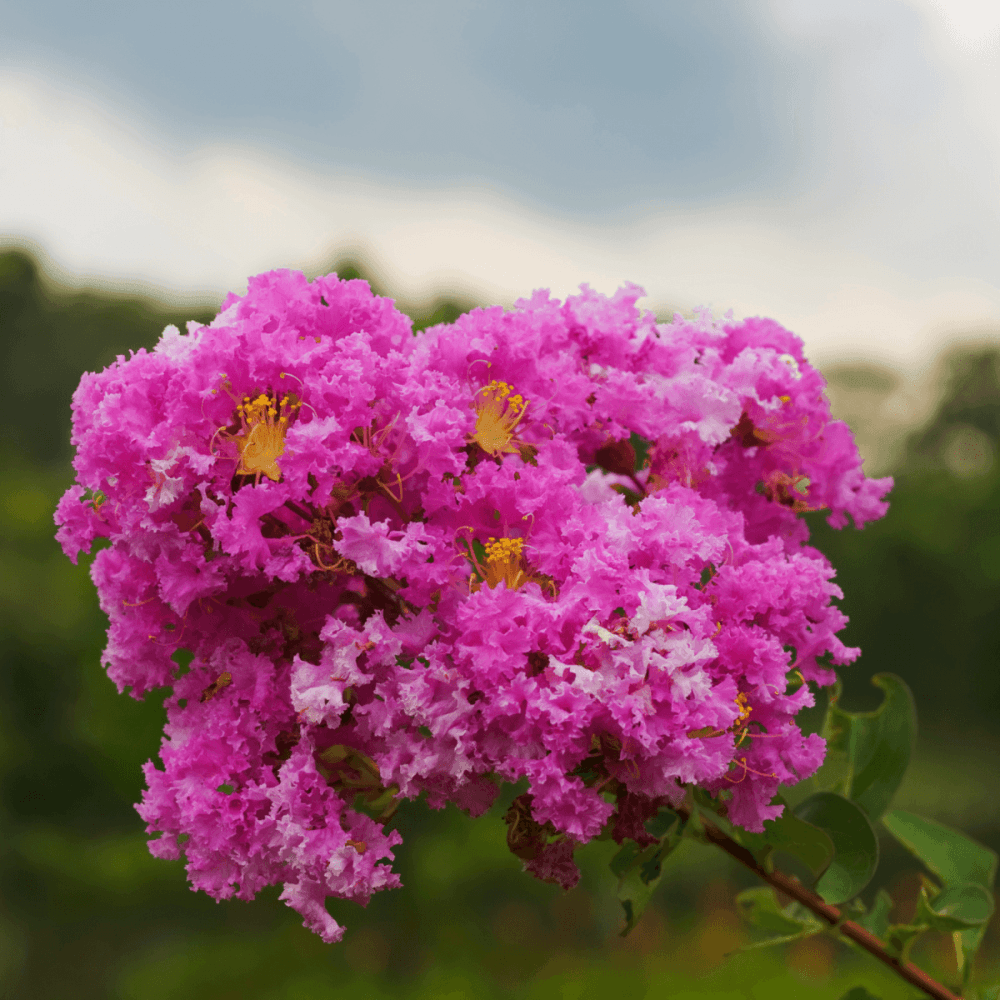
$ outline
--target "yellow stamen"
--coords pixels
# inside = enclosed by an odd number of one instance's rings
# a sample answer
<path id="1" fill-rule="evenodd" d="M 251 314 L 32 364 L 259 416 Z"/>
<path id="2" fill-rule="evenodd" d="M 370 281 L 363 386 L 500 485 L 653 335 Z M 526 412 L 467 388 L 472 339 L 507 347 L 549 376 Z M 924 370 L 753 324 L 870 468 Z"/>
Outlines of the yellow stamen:
<path id="1" fill-rule="evenodd" d="M 496 538 L 490 537 L 485 547 L 485 566 L 480 564 L 470 545 L 470 557 L 475 567 L 470 583 L 470 588 L 473 593 L 478 591 L 484 583 L 492 590 L 503 582 L 511 591 L 531 582 L 538 584 L 544 592 L 554 597 L 558 593 L 553 579 L 529 569 L 523 558 L 523 540 L 519 538 Z"/>
<path id="2" fill-rule="evenodd" d="M 483 581 L 492 589 L 502 582 L 510 589 L 516 589 L 528 579 L 521 562 L 523 542 L 520 538 L 504 538 L 496 539 L 491 537 L 486 544 L 486 566 L 480 568 L 481 580 L 473 577 L 473 589 L 477 590 Z"/>
<path id="3" fill-rule="evenodd" d="M 732 728 L 738 728 L 742 727 L 752 711 L 752 707 L 748 703 L 748 696 L 741 691 L 734 700 L 739 709 L 739 715 Z"/>
<path id="4" fill-rule="evenodd" d="M 475 431 L 470 437 L 470 443 L 474 441 L 488 454 L 494 457 L 519 451 L 519 447 L 512 443 L 517 426 L 524 416 L 528 403 L 520 394 L 514 394 L 513 387 L 506 382 L 494 380 L 478 392 L 472 405 L 477 414 Z"/>
<path id="5" fill-rule="evenodd" d="M 263 474 L 274 481 L 280 480 L 281 472 L 277 460 L 283 454 L 285 446 L 285 435 L 290 418 L 301 408 L 302 403 L 285 396 L 279 402 L 275 394 L 261 392 L 253 401 L 249 395 L 235 408 L 244 432 L 234 437 L 240 456 L 240 462 L 236 473 L 240 475 L 255 475 L 259 479 Z"/>

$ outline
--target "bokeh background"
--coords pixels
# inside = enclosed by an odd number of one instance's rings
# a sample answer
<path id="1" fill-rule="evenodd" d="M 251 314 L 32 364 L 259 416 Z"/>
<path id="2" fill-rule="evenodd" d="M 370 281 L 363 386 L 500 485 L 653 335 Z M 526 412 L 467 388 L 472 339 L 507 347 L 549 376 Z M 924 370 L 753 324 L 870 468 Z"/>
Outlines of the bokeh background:
<path id="1" fill-rule="evenodd" d="M 731 955 L 754 938 L 740 926 L 731 897 L 750 882 L 720 855 L 686 844 L 638 929 L 624 941 L 605 844 L 585 850 L 583 882 L 570 893 L 531 880 L 505 848 L 502 806 L 476 823 L 451 810 L 401 809 L 403 890 L 376 897 L 368 908 L 334 907 L 349 929 L 343 945 L 325 947 L 269 892 L 252 904 L 215 902 L 187 890 L 182 865 L 150 858 L 137 814 L 142 763 L 158 753 L 163 692 L 140 703 L 118 696 L 98 665 L 105 627 L 83 561 L 74 568 L 52 542 L 52 508 L 70 482 L 69 399 L 81 373 L 155 341 L 165 324 L 210 318 L 227 290 L 243 291 L 247 275 L 276 266 L 363 276 L 413 315 L 417 326 L 449 320 L 476 303 L 511 302 L 539 286 L 567 295 L 583 280 L 608 293 L 626 279 L 642 283 L 659 315 L 700 305 L 774 317 L 800 334 L 828 379 L 833 410 L 855 428 L 870 473 L 897 476 L 890 515 L 862 531 L 834 532 L 812 514 L 816 542 L 836 565 L 850 622 L 844 639 L 865 653 L 844 675 L 846 708 L 874 708 L 873 672 L 896 671 L 914 688 L 921 724 L 917 755 L 897 804 L 948 822 L 1000 850 L 1000 466 L 1000 120 L 1000 9 L 974 0 L 720 0 L 707 3 L 285 3 L 0 4 L 0 326 L 5 378 L 0 597 L 0 997 L 156 1000 L 160 998 L 493 997 L 836 997 L 859 981 L 886 998 L 910 995 L 870 962 L 825 939 Z M 918 873 L 888 842 L 878 880 L 891 888 L 899 921 L 913 911 Z M 955 965 L 946 941 L 929 941 L 920 959 L 946 979 Z M 991 929 L 979 975 L 1000 977 L 1000 934 Z"/>

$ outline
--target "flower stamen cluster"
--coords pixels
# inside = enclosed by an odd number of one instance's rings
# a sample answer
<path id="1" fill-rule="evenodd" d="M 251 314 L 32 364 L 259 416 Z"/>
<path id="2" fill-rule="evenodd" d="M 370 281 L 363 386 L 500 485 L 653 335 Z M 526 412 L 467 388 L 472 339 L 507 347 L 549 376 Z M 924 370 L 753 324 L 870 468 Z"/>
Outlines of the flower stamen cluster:
<path id="1" fill-rule="evenodd" d="M 236 409 L 244 431 L 234 439 L 241 455 L 237 475 L 254 475 L 258 483 L 262 474 L 276 482 L 281 474 L 277 461 L 285 449 L 285 435 L 290 418 L 301 408 L 301 403 L 288 396 L 278 397 L 270 391 L 259 395 L 254 400 L 247 395 Z"/>
<path id="2" fill-rule="evenodd" d="M 517 452 L 519 447 L 514 443 L 516 429 L 525 415 L 528 403 L 519 393 L 515 393 L 511 385 L 503 381 L 493 380 L 477 393 L 473 405 L 476 412 L 475 432 L 469 438 L 476 443 L 489 455 L 495 457 Z"/>

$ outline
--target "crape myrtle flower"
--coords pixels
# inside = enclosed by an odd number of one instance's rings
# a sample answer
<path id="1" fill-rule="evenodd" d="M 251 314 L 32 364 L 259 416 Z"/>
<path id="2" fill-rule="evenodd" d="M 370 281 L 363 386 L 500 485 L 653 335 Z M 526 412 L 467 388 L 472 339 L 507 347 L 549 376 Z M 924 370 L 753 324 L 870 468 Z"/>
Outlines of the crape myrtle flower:
<path id="1" fill-rule="evenodd" d="M 146 764 L 147 790 L 139 807 L 158 857 L 185 858 L 191 884 L 218 898 L 252 898 L 263 885 L 283 884 L 282 896 L 326 942 L 344 933 L 324 907 L 330 895 L 366 903 L 374 891 L 394 886 L 392 815 L 401 801 L 423 795 L 434 809 L 450 801 L 477 817 L 491 807 L 501 781 L 527 783 L 506 813 L 509 847 L 535 876 L 569 887 L 579 878 L 573 852 L 599 834 L 649 843 L 644 821 L 697 785 L 722 799 L 731 821 L 753 831 L 782 811 L 775 792 L 812 774 L 824 758 L 822 738 L 802 735 L 794 718 L 856 653 L 835 637 L 847 620 L 831 602 L 841 596 L 826 558 L 810 546 L 802 511 L 824 509 L 834 527 L 880 517 L 891 480 L 866 480 L 848 428 L 831 419 L 821 377 L 805 360 L 799 340 L 770 320 L 719 321 L 704 312 L 663 325 L 635 306 L 643 291 L 630 285 L 609 299 L 586 288 L 563 303 L 540 291 L 508 312 L 490 307 L 413 337 L 409 320 L 361 282 L 274 272 L 252 279 L 245 297 L 230 296 L 211 325 L 166 330 L 153 352 L 139 351 L 82 380 L 73 402 L 77 479 L 57 509 L 58 537 L 70 558 L 105 538 L 91 569 L 110 628 L 104 662 L 113 681 L 136 696 L 169 685 L 160 765 Z"/>

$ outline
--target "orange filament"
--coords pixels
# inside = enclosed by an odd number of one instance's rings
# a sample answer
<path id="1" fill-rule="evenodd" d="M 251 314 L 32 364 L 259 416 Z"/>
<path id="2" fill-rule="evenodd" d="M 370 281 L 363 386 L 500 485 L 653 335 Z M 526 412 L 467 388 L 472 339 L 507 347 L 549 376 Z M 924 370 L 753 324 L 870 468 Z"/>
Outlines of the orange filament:
<path id="1" fill-rule="evenodd" d="M 475 442 L 488 454 L 494 457 L 519 451 L 519 447 L 512 443 L 517 426 L 524 416 L 528 403 L 520 394 L 513 394 L 513 387 L 506 382 L 494 380 L 478 392 L 472 406 L 477 411 L 475 432 L 469 437 L 470 443 Z"/>
<path id="2" fill-rule="evenodd" d="M 737 760 L 730 762 L 738 768 L 742 766 L 743 772 L 739 778 L 731 778 L 728 774 L 724 775 L 725 779 L 733 783 L 739 783 L 745 779 L 749 773 L 762 777 L 778 778 L 775 772 L 767 773 L 758 771 L 748 766 L 745 755 Z"/>

